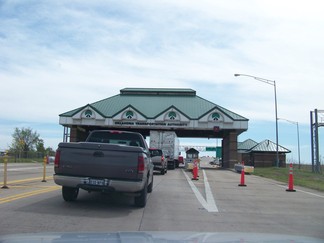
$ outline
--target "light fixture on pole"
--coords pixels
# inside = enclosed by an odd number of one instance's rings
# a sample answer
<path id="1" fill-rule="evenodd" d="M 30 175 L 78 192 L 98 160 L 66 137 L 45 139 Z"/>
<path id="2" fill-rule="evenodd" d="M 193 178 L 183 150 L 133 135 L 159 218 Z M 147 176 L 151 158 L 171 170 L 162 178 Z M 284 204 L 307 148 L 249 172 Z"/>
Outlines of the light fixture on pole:
<path id="1" fill-rule="evenodd" d="M 278 118 L 278 120 L 283 120 L 296 125 L 297 127 L 297 133 L 298 149 L 298 156 L 299 168 L 299 170 L 301 166 L 300 161 L 300 147 L 299 132 L 299 126 L 298 122 L 293 121 L 286 119 L 282 118 Z"/>
<path id="2" fill-rule="evenodd" d="M 274 91 L 275 107 L 275 112 L 276 136 L 276 167 L 279 167 L 279 159 L 278 142 L 278 124 L 277 107 L 277 102 L 276 87 L 276 83 L 274 80 L 270 80 L 254 76 L 245 74 L 234 74 L 235 77 L 240 76 L 244 76 L 254 78 L 254 79 L 265 83 L 273 86 L 274 87 Z"/>

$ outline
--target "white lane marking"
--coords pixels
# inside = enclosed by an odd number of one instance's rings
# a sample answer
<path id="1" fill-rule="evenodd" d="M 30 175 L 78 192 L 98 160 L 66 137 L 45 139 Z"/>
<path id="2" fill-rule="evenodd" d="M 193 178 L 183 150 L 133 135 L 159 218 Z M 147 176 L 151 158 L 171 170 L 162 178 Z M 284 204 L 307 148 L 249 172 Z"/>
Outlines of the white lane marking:
<path id="1" fill-rule="evenodd" d="M 182 170 L 190 186 L 197 198 L 200 203 L 201 203 L 203 207 L 207 209 L 208 208 L 207 203 L 207 202 L 203 197 L 197 188 L 193 183 L 188 176 L 184 171 L 185 170 Z"/>
<path id="2" fill-rule="evenodd" d="M 207 180 L 207 177 L 204 176 L 206 175 L 203 169 L 204 177 L 205 178 L 204 180 L 206 196 L 206 201 L 203 197 L 197 188 L 185 172 L 186 171 L 182 170 L 191 188 L 198 200 L 205 209 L 209 212 L 218 212 L 218 209 L 215 203 L 215 201 L 211 192 L 211 190 L 209 184 Z M 206 187 L 206 181 L 208 185 Z"/>
<path id="3" fill-rule="evenodd" d="M 272 180 L 270 179 L 264 178 L 257 176 L 255 176 L 259 179 L 267 182 L 273 185 L 275 185 L 279 187 L 288 189 L 288 185 L 282 185 L 278 184 Z M 322 198 L 324 198 L 324 196 L 322 195 L 317 194 L 313 193 L 298 189 L 294 188 L 297 191 L 295 192 L 300 192 L 314 196 Z"/>
<path id="4" fill-rule="evenodd" d="M 300 192 L 314 196 L 322 198 L 324 198 L 324 196 L 309 192 L 294 188 L 296 191 L 296 192 Z M 277 184 L 274 184 L 280 187 L 288 189 L 287 188 L 289 187 Z"/>
<path id="5" fill-rule="evenodd" d="M 214 212 L 218 212 L 218 208 L 217 207 L 211 190 L 207 177 L 205 170 L 203 170 L 204 179 L 205 189 L 207 203 L 209 204 L 210 208 L 211 211 Z"/>
<path id="6" fill-rule="evenodd" d="M 22 167 L 20 168 L 7 168 L 7 171 L 20 171 L 31 170 L 40 169 L 44 167 Z M 0 169 L 0 171 L 2 171 L 5 169 Z"/>

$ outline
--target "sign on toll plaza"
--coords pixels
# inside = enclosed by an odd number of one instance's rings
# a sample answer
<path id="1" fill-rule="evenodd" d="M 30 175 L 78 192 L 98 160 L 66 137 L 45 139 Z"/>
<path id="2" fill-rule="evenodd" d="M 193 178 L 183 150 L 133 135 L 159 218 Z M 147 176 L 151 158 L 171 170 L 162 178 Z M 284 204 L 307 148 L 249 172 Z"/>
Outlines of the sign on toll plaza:
<path id="1" fill-rule="evenodd" d="M 206 151 L 216 151 L 217 147 L 206 147 Z"/>
<path id="2" fill-rule="evenodd" d="M 206 151 L 208 152 L 215 151 L 216 153 L 216 157 L 221 157 L 222 153 L 222 147 L 216 146 L 218 147 L 206 147 Z"/>

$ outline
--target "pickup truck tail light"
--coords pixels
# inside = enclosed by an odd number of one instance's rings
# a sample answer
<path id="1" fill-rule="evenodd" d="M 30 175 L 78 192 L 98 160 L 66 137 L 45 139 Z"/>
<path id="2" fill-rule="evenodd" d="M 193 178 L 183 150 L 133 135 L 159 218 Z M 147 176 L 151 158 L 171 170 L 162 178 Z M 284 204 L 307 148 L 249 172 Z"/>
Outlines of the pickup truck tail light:
<path id="1" fill-rule="evenodd" d="M 137 170 L 138 168 L 138 173 L 142 173 L 140 174 L 144 173 L 145 166 L 144 161 L 144 157 L 143 155 L 139 155 L 138 158 L 138 163 Z"/>
<path id="2" fill-rule="evenodd" d="M 57 169 L 59 167 L 60 159 L 60 152 L 61 151 L 57 150 L 55 156 L 54 165 Z"/>

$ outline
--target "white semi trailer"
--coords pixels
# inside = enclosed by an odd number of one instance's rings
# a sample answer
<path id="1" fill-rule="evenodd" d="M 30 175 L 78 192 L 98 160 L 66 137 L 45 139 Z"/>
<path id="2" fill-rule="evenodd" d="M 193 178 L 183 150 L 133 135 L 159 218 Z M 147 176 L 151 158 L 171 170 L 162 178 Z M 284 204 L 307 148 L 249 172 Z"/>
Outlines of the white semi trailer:
<path id="1" fill-rule="evenodd" d="M 179 140 L 175 132 L 171 131 L 159 131 L 151 130 L 150 133 L 150 148 L 162 149 L 165 158 L 168 162 L 168 168 L 173 169 L 179 166 Z"/>

